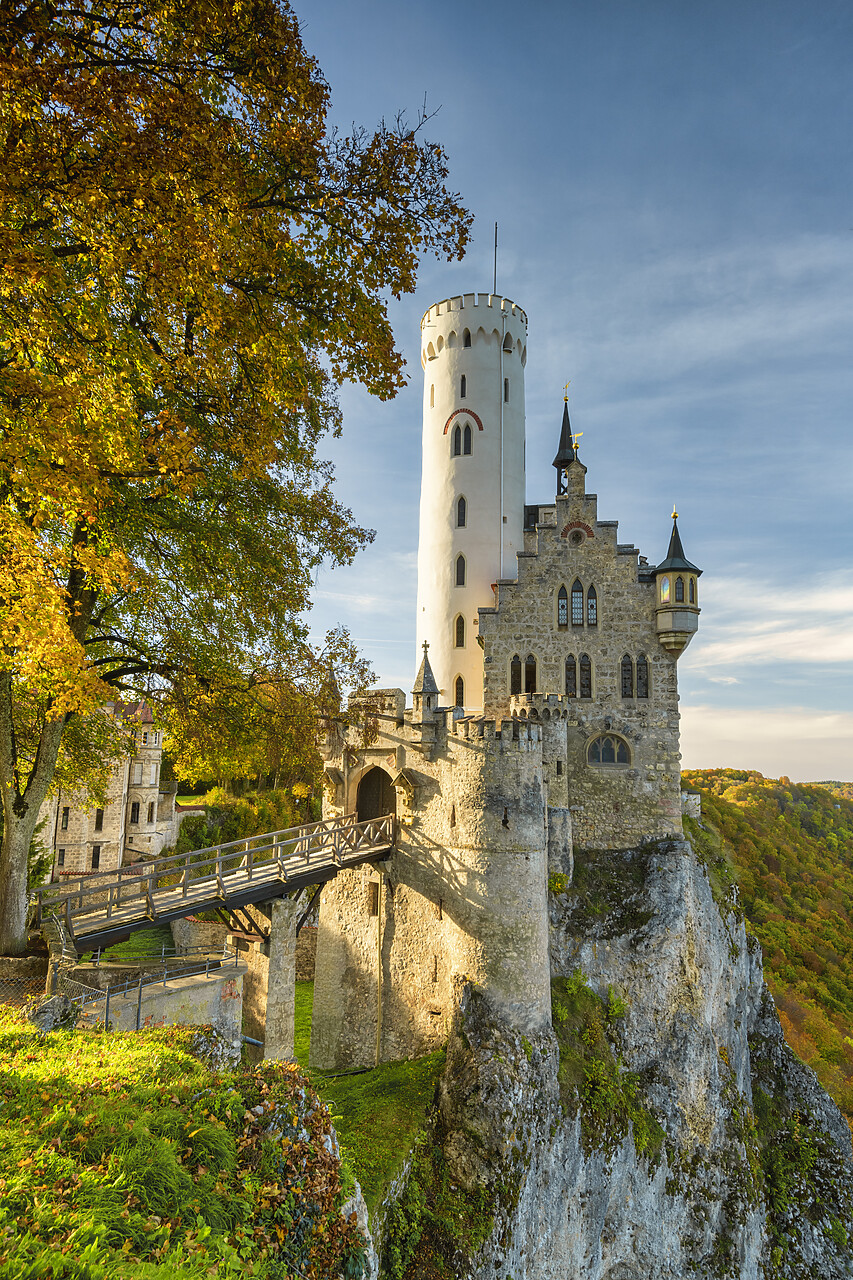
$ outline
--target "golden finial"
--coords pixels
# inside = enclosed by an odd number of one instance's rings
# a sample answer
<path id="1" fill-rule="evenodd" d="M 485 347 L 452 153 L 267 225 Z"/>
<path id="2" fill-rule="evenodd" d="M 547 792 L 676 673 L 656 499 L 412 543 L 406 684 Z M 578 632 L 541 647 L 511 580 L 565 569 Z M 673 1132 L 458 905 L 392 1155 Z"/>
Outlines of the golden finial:
<path id="1" fill-rule="evenodd" d="M 578 444 L 579 439 L 583 436 L 584 432 L 579 432 L 577 433 L 572 433 L 572 445 L 573 449 L 577 450 Z"/>
<path id="2" fill-rule="evenodd" d="M 674 520 L 678 518 L 678 513 L 674 504 L 671 518 Z"/>
<path id="3" fill-rule="evenodd" d="M 570 379 L 564 386 L 564 401 L 567 402 L 568 398 L 568 389 L 570 385 Z"/>

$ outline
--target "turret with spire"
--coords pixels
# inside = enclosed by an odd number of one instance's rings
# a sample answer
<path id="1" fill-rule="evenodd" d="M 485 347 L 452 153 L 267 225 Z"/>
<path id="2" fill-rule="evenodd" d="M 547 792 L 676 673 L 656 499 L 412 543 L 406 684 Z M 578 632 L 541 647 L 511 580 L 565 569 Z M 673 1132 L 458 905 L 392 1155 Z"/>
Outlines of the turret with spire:
<path id="1" fill-rule="evenodd" d="M 568 496 L 573 465 L 579 473 L 575 478 L 573 490 L 583 493 L 584 487 L 583 477 L 586 473 L 586 469 L 580 462 L 577 443 L 581 433 L 573 434 L 568 411 L 568 397 L 567 392 L 564 396 L 564 405 L 558 450 L 552 464 L 557 472 L 557 497 Z"/>
<path id="2" fill-rule="evenodd" d="M 698 628 L 698 578 L 703 572 L 685 557 L 677 522 L 678 514 L 674 509 L 672 515 L 673 524 L 667 556 L 654 570 L 657 599 L 656 610 L 658 639 L 662 646 L 677 656 L 683 651 Z"/>

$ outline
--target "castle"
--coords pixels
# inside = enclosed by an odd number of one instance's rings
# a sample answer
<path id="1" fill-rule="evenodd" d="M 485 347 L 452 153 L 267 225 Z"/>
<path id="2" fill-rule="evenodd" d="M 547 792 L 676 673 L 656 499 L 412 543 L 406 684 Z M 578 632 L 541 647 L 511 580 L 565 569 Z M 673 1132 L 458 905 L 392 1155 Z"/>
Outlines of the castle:
<path id="1" fill-rule="evenodd" d="M 379 733 L 366 747 L 332 723 L 324 739 L 324 816 L 397 814 L 397 847 L 385 863 L 342 872 L 323 891 L 318 938 L 310 1066 L 324 1070 L 344 1070 L 427 1053 L 445 1042 L 461 984 L 470 980 L 484 988 L 515 1027 L 533 1032 L 550 1024 L 548 877 L 572 875 L 575 850 L 628 848 L 642 840 L 682 836 L 676 661 L 698 626 L 698 570 L 684 555 L 674 512 L 667 557 L 651 566 L 633 545 L 618 542 L 616 521 L 599 520 L 564 402 L 555 466 L 556 496 L 542 505 L 526 504 L 524 374 L 527 355 L 527 317 L 519 305 L 495 295 L 465 294 L 432 305 L 421 321 L 424 376 L 423 456 L 418 569 L 418 639 L 424 650 L 409 709 L 401 689 L 373 691 Z"/>

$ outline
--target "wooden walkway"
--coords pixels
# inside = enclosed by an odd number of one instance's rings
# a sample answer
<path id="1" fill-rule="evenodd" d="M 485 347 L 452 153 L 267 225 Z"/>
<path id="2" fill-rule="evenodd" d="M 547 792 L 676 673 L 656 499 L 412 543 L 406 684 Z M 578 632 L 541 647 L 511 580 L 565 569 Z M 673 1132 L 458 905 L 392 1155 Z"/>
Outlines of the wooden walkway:
<path id="1" fill-rule="evenodd" d="M 396 821 L 393 815 L 357 822 L 355 813 L 331 822 L 319 822 L 243 839 L 201 850 L 48 885 L 37 892 L 33 927 L 41 929 L 52 915 L 62 920 L 78 952 L 106 947 L 136 930 L 203 911 L 215 910 L 228 911 L 290 895 L 309 885 L 319 885 L 333 878 L 341 869 L 379 858 L 394 846 Z"/>

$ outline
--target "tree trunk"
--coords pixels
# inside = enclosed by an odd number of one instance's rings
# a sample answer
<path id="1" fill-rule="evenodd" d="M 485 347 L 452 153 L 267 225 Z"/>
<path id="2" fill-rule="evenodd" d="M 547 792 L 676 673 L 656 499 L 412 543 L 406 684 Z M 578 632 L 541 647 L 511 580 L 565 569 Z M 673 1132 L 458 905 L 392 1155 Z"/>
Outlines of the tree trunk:
<path id="1" fill-rule="evenodd" d="M 39 812 L 53 778 L 65 721 L 49 721 L 44 724 L 31 768 L 22 793 L 11 703 L 11 675 L 3 671 L 0 675 L 0 802 L 3 814 L 3 830 L 0 845 L 0 955 L 19 955 L 26 949 L 28 908 L 27 893 L 28 855 Z"/>

